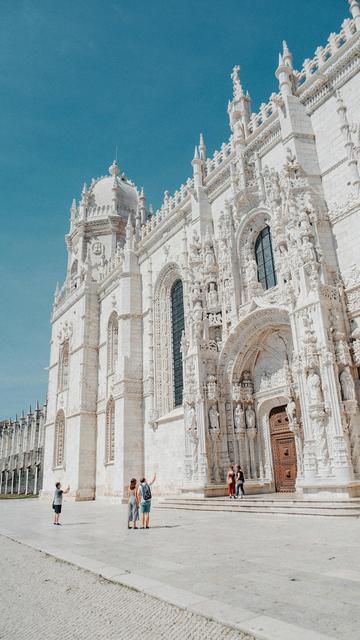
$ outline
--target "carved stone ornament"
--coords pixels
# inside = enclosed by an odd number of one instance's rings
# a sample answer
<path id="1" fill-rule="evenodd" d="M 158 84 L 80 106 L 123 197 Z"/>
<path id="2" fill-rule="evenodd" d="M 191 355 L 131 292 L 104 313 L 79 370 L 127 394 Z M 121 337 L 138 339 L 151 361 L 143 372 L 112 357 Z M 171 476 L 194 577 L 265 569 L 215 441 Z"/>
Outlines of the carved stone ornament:
<path id="1" fill-rule="evenodd" d="M 58 339 L 60 344 L 61 344 L 65 341 L 70 339 L 73 333 L 73 325 L 71 321 L 65 321 L 60 324 L 60 327 L 58 333 Z"/>
<path id="2" fill-rule="evenodd" d="M 209 428 L 210 432 L 217 433 L 218 433 L 220 429 L 219 418 L 219 414 L 216 407 L 214 405 L 210 407 L 209 412 Z"/>
<path id="3" fill-rule="evenodd" d="M 157 410 L 151 409 L 148 414 L 148 421 L 149 425 L 154 431 L 157 430 L 158 426 L 158 424 L 159 414 Z"/>
<path id="4" fill-rule="evenodd" d="M 323 396 L 321 384 L 321 380 L 319 374 L 313 370 L 309 372 L 307 379 L 307 384 L 309 400 L 310 405 L 321 405 L 323 402 Z"/>
<path id="5" fill-rule="evenodd" d="M 352 376 L 348 367 L 345 367 L 341 372 L 339 376 L 340 386 L 341 384 L 342 399 L 345 401 L 350 401 L 355 400 L 355 394 L 354 381 Z"/>
<path id="6" fill-rule="evenodd" d="M 92 251 L 94 255 L 101 255 L 103 251 L 103 246 L 101 242 L 97 241 L 98 242 L 94 242 L 92 246 Z"/>
<path id="7" fill-rule="evenodd" d="M 209 400 L 212 401 L 216 401 L 218 397 L 218 390 L 216 378 L 213 374 L 209 374 L 207 384 L 207 395 Z"/>

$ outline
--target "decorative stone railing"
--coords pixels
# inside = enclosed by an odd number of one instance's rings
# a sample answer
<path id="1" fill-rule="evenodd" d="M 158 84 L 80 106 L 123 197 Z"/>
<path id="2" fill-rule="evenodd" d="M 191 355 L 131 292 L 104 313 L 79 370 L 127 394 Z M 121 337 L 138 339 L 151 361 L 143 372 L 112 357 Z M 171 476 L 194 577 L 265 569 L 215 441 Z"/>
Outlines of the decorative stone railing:
<path id="1" fill-rule="evenodd" d="M 303 85 L 311 78 L 355 35 L 357 31 L 354 19 L 344 19 L 340 33 L 331 33 L 325 47 L 317 47 L 314 58 L 305 60 L 301 71 L 292 70 L 296 83 L 296 94 L 301 96 Z M 193 179 L 189 178 L 185 184 L 181 185 L 180 189 L 171 196 L 166 191 L 162 206 L 149 219 L 146 224 L 142 226 L 141 239 L 144 239 L 165 220 L 169 218 L 187 200 L 190 191 L 194 185 Z M 276 113 L 277 107 L 282 101 L 281 93 L 273 93 L 267 103 L 261 103 L 258 113 L 252 113 L 248 127 L 248 133 L 252 140 L 256 132 Z M 205 184 L 210 180 L 217 170 L 232 154 L 232 139 L 227 143 L 223 143 L 220 150 L 215 151 L 213 157 L 206 160 L 204 166 L 204 172 Z"/>
<path id="2" fill-rule="evenodd" d="M 320 46 L 316 49 L 314 58 L 304 60 L 303 67 L 300 72 L 294 72 L 297 81 L 298 89 L 308 80 L 334 55 L 339 51 L 356 32 L 356 28 L 354 20 L 350 19 L 345 19 L 342 24 L 342 30 L 337 34 L 332 32 L 329 36 L 327 45 L 323 47 Z"/>
<path id="3" fill-rule="evenodd" d="M 123 262 L 123 256 L 121 253 L 117 253 L 114 258 L 110 258 L 107 262 L 103 267 L 100 273 L 100 281 L 102 282 L 106 280 L 111 274 L 118 270 L 122 268 Z"/>
<path id="4" fill-rule="evenodd" d="M 281 96 L 279 92 L 279 94 L 273 93 L 270 98 L 269 102 L 260 104 L 259 113 L 252 113 L 248 126 L 248 130 L 250 134 L 251 134 L 268 120 L 276 111 L 276 102 L 281 101 Z"/>
<path id="5" fill-rule="evenodd" d="M 232 145 L 231 140 L 230 142 L 221 144 L 221 151 L 215 150 L 213 157 L 206 160 L 205 167 L 205 176 L 208 177 L 221 165 L 228 159 L 232 152 Z"/>
<path id="6" fill-rule="evenodd" d="M 185 184 L 182 184 L 179 190 L 175 191 L 174 196 L 169 196 L 168 192 L 165 192 L 163 204 L 149 219 L 142 227 L 141 234 L 141 239 L 145 239 L 149 234 L 163 222 L 179 210 L 189 198 L 191 190 L 194 188 L 194 179 L 189 177 Z M 208 158 L 203 165 L 204 171 L 205 185 L 207 180 L 212 178 L 216 171 L 232 154 L 232 142 L 230 141 L 227 143 L 223 143 L 220 150 L 215 151 L 212 158 Z"/>

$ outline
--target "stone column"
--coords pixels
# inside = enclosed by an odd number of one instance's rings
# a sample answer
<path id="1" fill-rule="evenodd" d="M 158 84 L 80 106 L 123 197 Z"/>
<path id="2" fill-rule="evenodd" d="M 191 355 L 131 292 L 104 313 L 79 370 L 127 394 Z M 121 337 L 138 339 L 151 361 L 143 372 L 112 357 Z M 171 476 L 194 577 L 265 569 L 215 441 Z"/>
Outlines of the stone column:
<path id="1" fill-rule="evenodd" d="M 27 467 L 26 470 L 25 487 L 25 495 L 29 494 L 28 493 L 28 487 L 29 471 L 29 467 Z"/>
<path id="2" fill-rule="evenodd" d="M 21 467 L 18 471 L 18 494 L 22 493 L 21 492 Z"/>
<path id="3" fill-rule="evenodd" d="M 250 474 L 252 479 L 257 479 L 257 467 L 256 463 L 255 444 L 257 433 L 256 427 L 252 427 L 247 429 L 247 433 L 248 437 L 250 454 Z"/>
<path id="4" fill-rule="evenodd" d="M 34 481 L 33 494 L 36 495 L 37 495 L 37 491 L 38 475 L 38 466 L 39 465 L 35 464 L 35 474 Z"/>

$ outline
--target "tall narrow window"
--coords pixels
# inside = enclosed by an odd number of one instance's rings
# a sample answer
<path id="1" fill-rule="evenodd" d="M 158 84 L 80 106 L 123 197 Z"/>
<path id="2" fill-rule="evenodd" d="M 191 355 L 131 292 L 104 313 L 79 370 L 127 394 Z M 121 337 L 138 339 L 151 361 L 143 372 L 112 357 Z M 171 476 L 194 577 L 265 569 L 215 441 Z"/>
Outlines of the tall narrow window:
<path id="1" fill-rule="evenodd" d="M 270 229 L 267 225 L 260 233 L 257 238 L 255 244 L 255 256 L 258 269 L 258 281 L 260 282 L 264 289 L 269 289 L 276 285 L 276 275 L 273 256 Z"/>
<path id="2" fill-rule="evenodd" d="M 171 307 L 172 329 L 173 372 L 174 392 L 174 403 L 176 407 L 182 404 L 183 388 L 182 354 L 180 349 L 182 333 L 184 330 L 184 316 L 183 293 L 183 287 L 182 282 L 179 278 L 173 285 L 171 291 Z"/>
<path id="3" fill-rule="evenodd" d="M 65 417 L 64 413 L 61 409 L 57 414 L 55 424 L 55 431 L 54 454 L 54 467 L 59 467 L 63 466 L 64 462 L 64 453 L 65 431 Z"/>
<path id="4" fill-rule="evenodd" d="M 105 463 L 107 464 L 113 462 L 115 457 L 115 406 L 114 399 L 110 398 L 107 405 L 106 414 L 105 437 Z"/>
<path id="5" fill-rule="evenodd" d="M 108 374 L 114 373 L 116 369 L 117 358 L 118 354 L 118 318 L 116 312 L 113 312 L 110 317 L 108 325 L 107 356 L 107 370 Z"/>
<path id="6" fill-rule="evenodd" d="M 59 362 L 58 391 L 63 391 L 68 388 L 69 361 L 69 345 L 68 341 L 65 341 L 61 349 Z"/>

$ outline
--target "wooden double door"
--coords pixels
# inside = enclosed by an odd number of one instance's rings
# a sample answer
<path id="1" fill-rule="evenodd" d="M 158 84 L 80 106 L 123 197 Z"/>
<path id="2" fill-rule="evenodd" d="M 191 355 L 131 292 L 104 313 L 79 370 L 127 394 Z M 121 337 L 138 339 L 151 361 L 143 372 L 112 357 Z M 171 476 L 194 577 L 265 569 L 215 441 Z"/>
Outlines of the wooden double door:
<path id="1" fill-rule="evenodd" d="M 284 405 L 271 410 L 269 418 L 270 426 L 270 433 L 275 485 L 276 492 L 294 492 L 297 472 L 296 455 L 296 450 L 294 434 L 289 429 L 288 419 Z"/>

